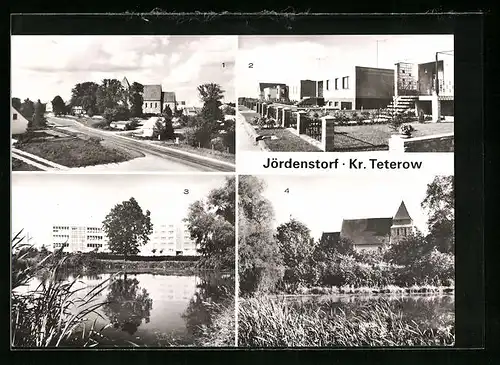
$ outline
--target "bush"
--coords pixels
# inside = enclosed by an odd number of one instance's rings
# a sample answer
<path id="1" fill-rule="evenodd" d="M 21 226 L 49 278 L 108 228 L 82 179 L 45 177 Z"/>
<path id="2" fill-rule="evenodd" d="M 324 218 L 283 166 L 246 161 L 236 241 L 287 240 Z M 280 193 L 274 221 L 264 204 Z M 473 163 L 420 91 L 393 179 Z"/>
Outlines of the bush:
<path id="1" fill-rule="evenodd" d="M 128 120 L 130 116 L 130 112 L 128 108 L 125 106 L 117 106 L 119 107 L 111 108 L 106 108 L 104 111 L 103 116 L 109 124 L 110 123 L 115 121 L 124 120 Z"/>
<path id="2" fill-rule="evenodd" d="M 93 117 L 95 115 L 93 110 L 92 109 L 91 107 L 87 112 L 87 114 L 89 117 Z"/>
<path id="3" fill-rule="evenodd" d="M 335 123 L 340 124 L 338 125 L 343 125 L 347 124 L 350 120 L 350 118 L 343 112 L 338 112 L 333 115 L 333 116 Z"/>
<path id="4" fill-rule="evenodd" d="M 212 149 L 222 152 L 226 151 L 226 146 L 222 137 L 217 137 L 213 139 L 210 142 Z"/>

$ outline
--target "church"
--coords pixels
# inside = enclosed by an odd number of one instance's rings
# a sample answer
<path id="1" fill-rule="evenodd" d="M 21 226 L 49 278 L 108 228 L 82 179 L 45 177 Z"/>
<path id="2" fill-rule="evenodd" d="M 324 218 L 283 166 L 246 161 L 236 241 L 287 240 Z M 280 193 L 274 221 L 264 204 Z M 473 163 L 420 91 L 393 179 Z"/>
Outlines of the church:
<path id="1" fill-rule="evenodd" d="M 345 219 L 343 220 L 340 232 L 325 232 L 322 234 L 321 241 L 329 244 L 334 245 L 338 242 L 340 238 L 345 238 L 352 241 L 356 251 L 376 251 L 382 248 L 382 246 L 396 242 L 402 238 L 414 233 L 414 227 L 413 222 L 403 201 L 402 201 L 396 213 L 393 217 L 368 218 L 358 219 Z"/>

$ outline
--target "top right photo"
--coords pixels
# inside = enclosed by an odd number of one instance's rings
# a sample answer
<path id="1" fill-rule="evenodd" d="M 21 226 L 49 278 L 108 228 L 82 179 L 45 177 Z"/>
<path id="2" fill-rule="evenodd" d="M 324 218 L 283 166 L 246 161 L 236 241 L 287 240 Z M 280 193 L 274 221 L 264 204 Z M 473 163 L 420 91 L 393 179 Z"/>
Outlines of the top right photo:
<path id="1" fill-rule="evenodd" d="M 423 35 L 341 35 L 289 36 L 239 36 L 236 70 L 236 87 L 238 98 L 237 122 L 237 149 L 241 151 L 304 152 L 351 152 L 374 151 L 405 152 L 454 152 L 454 36 L 450 34 L 427 34 Z"/>

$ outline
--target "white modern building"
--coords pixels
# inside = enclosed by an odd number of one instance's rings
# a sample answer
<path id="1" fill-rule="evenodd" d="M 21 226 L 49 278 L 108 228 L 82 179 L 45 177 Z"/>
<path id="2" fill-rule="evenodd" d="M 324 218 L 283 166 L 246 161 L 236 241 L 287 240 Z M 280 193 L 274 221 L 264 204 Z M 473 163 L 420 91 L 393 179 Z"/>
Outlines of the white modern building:
<path id="1" fill-rule="evenodd" d="M 64 251 L 71 252 L 87 252 L 96 251 L 104 252 L 108 251 L 107 239 L 101 227 L 97 226 L 58 225 L 54 225 L 52 228 L 52 249 L 55 250 L 65 247 Z"/>

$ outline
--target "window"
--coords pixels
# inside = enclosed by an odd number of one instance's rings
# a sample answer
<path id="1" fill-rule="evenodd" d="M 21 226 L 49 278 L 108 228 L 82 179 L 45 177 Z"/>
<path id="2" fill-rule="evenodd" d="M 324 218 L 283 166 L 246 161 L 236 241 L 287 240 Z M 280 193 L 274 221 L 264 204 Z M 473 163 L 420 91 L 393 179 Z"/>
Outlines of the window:
<path id="1" fill-rule="evenodd" d="M 338 83 L 339 79 L 337 78 L 335 78 L 335 90 L 338 90 L 339 88 Z"/>
<path id="2" fill-rule="evenodd" d="M 402 71 L 403 75 L 405 72 L 404 68 Z"/>
<path id="3" fill-rule="evenodd" d="M 339 106 L 339 102 L 337 101 L 335 101 L 334 104 L 335 107 L 338 107 Z"/>
<path id="4" fill-rule="evenodd" d="M 13 120 L 17 120 L 17 113 L 14 113 L 13 116 Z"/>
<path id="5" fill-rule="evenodd" d="M 326 80 L 326 89 L 328 92 L 329 88 L 329 81 L 331 80 Z"/>
<path id="6" fill-rule="evenodd" d="M 155 102 L 155 108 L 157 108 L 157 102 Z"/>
<path id="7" fill-rule="evenodd" d="M 342 78 L 342 85 L 343 89 L 349 89 L 349 77 L 347 76 Z"/>

